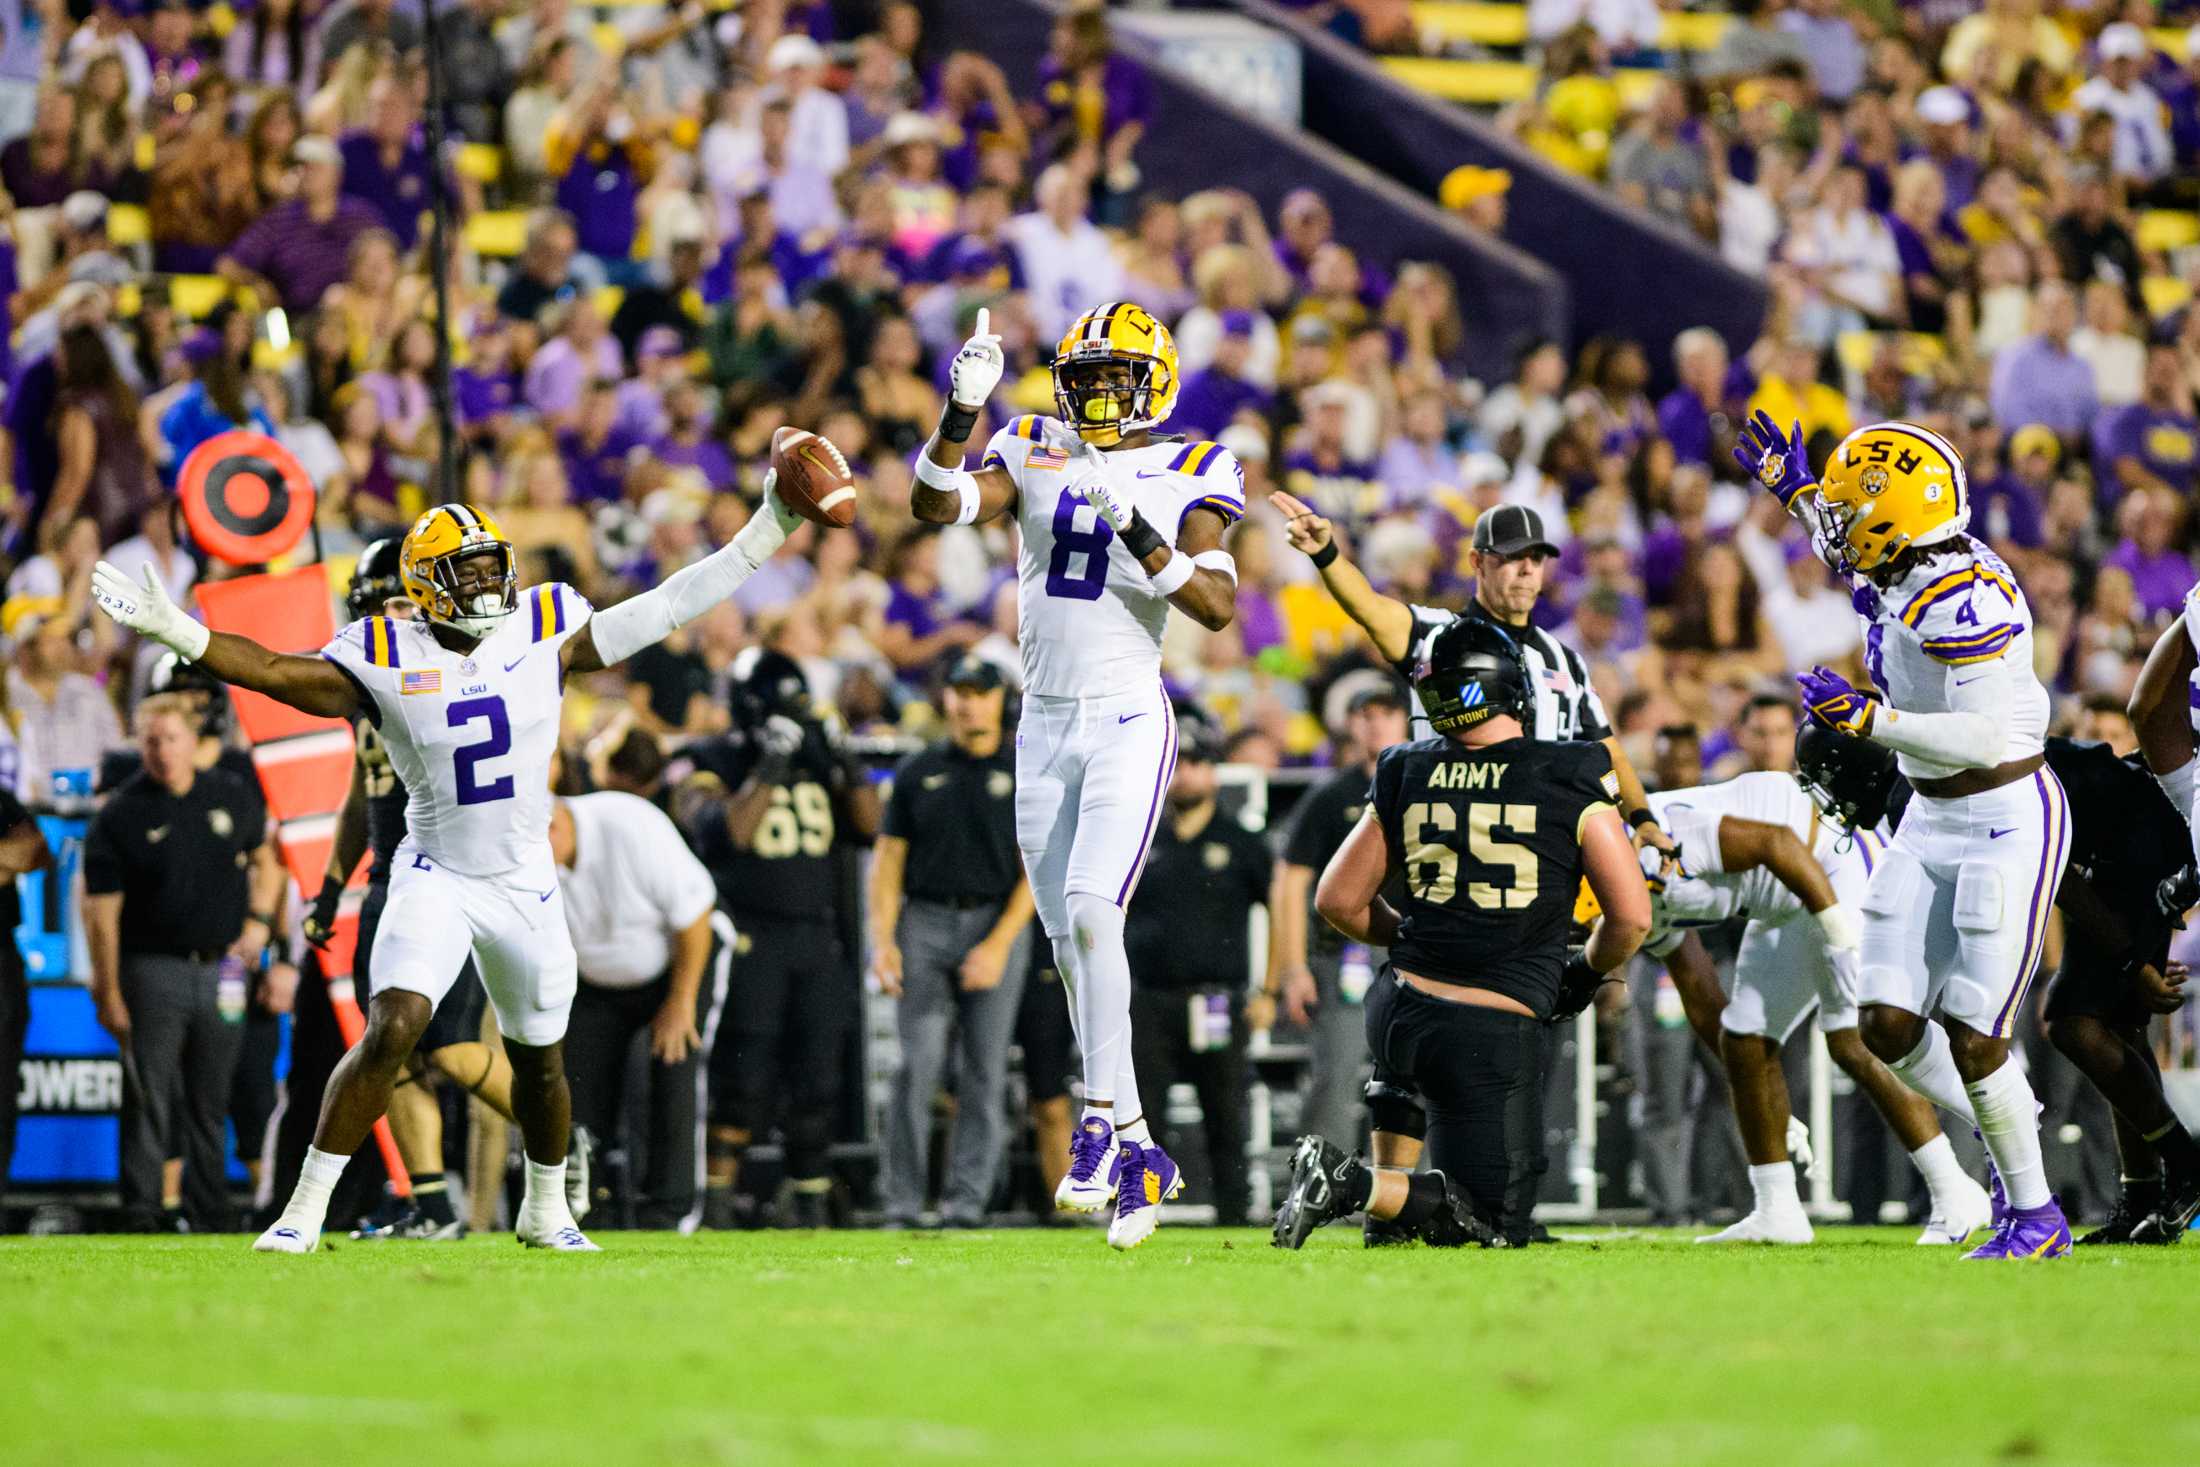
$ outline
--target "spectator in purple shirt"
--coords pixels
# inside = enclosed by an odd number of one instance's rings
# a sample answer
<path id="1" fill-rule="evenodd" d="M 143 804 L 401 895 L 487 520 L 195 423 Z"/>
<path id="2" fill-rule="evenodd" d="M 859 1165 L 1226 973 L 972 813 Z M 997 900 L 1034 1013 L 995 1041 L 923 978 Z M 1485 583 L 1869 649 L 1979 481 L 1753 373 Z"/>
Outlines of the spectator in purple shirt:
<path id="1" fill-rule="evenodd" d="M 1278 209 L 1278 232 L 1274 244 L 1275 256 L 1291 276 L 1295 290 L 1302 293 L 1310 288 L 1312 263 L 1317 252 L 1334 238 L 1334 219 L 1322 195 L 1309 187 L 1288 194 Z M 1361 260 L 1360 299 L 1373 306 L 1388 298 L 1390 283 L 1388 276 L 1372 263 Z"/>
<path id="2" fill-rule="evenodd" d="M 544 314 L 543 325 L 553 333 L 527 363 L 523 394 L 528 405 L 552 427 L 568 425 L 580 402 L 584 386 L 593 379 L 619 380 L 625 373 L 624 357 L 593 302 L 583 295 L 552 305 Z"/>
<path id="3" fill-rule="evenodd" d="M 1038 73 L 1039 99 L 1043 115 L 1042 151 L 1052 157 L 1067 158 L 1095 180 L 1100 223 L 1123 224 L 1126 210 L 1108 204 L 1127 205 L 1137 177 L 1131 160 L 1150 122 L 1153 108 L 1151 82 L 1142 65 L 1111 50 L 1106 14 L 1096 6 L 1067 10 L 1055 24 L 1049 54 L 1041 60 Z"/>
<path id="4" fill-rule="evenodd" d="M 1730 355 L 1723 339 L 1710 327 L 1694 327 L 1677 335 L 1673 349 L 1679 385 L 1658 402 L 1657 414 L 1660 433 L 1670 442 L 1677 462 L 1724 466 L 1731 456 L 1735 423 L 1726 396 Z"/>
<path id="5" fill-rule="evenodd" d="M 1920 158 L 1934 166 L 1942 179 L 1946 209 L 1960 210 L 1975 200 L 1982 171 L 1973 141 L 1973 109 L 1970 100 L 1956 86 L 1934 86 L 1919 94 L 1914 109 L 1923 146 Z"/>
<path id="6" fill-rule="evenodd" d="M 504 436 L 521 404 L 519 375 L 512 366 L 512 338 L 508 323 L 499 314 L 485 313 L 474 322 L 469 339 L 468 361 L 452 371 L 453 411 L 463 436 L 476 443 L 493 443 Z"/>
<path id="7" fill-rule="evenodd" d="M 545 164 L 556 181 L 556 202 L 574 221 L 579 249 L 599 262 L 611 284 L 638 284 L 646 280 L 646 266 L 631 257 L 638 226 L 637 205 L 641 189 L 655 171 L 654 123 L 644 123 L 627 110 L 617 88 L 618 71 L 608 69 L 551 116 L 544 140 Z"/>
<path id="8" fill-rule="evenodd" d="M 655 457 L 666 465 L 696 469 L 714 493 L 731 490 L 736 486 L 737 467 L 726 445 L 711 434 L 712 414 L 709 401 L 699 383 L 683 377 L 672 384 L 663 398 L 667 422 L 665 434 L 651 446 Z"/>
<path id="9" fill-rule="evenodd" d="M 419 239 L 422 213 L 431 207 L 431 179 L 428 152 L 410 85 L 386 74 L 369 87 L 367 128 L 347 134 L 340 143 L 344 164 L 343 191 L 346 196 L 364 200 L 379 210 L 403 252 L 409 253 Z"/>
<path id="10" fill-rule="evenodd" d="M 253 290 L 264 300 L 277 300 L 294 316 L 310 310 L 330 287 L 345 277 L 351 243 L 366 230 L 383 227 L 382 216 L 371 204 L 342 195 L 343 159 L 337 144 L 325 137 L 309 134 L 293 146 L 292 157 L 298 165 L 299 193 L 250 225 L 217 263 L 218 272 L 234 286 Z"/>
<path id="11" fill-rule="evenodd" d="M 2094 426 L 2093 455 L 2099 497 L 2105 508 L 2128 491 L 2160 487 L 2178 497 L 2189 496 L 2200 482 L 2200 421 L 2193 416 L 2193 399 L 2178 349 L 2167 342 L 2152 344 L 2147 353 L 2140 401 L 2103 414 Z"/>
<path id="12" fill-rule="evenodd" d="M 1249 408 L 1265 417 L 1273 411 L 1274 395 L 1244 376 L 1250 355 L 1254 324 L 1253 312 L 1245 311 L 1222 312 L 1222 331 L 1212 363 L 1188 375 L 1183 385 L 1172 419 L 1180 431 L 1212 438 L 1227 426 L 1241 409 Z"/>
<path id="13" fill-rule="evenodd" d="M 573 502 L 586 506 L 619 502 L 624 496 L 625 480 L 631 457 L 642 443 L 617 425 L 617 380 L 600 378 L 587 384 L 580 397 L 573 425 L 556 433 L 558 452 L 565 468 Z"/>
<path id="14" fill-rule="evenodd" d="M 942 659 L 969 648 L 984 637 L 985 629 L 973 622 L 955 619 L 938 578 L 939 526 L 924 525 L 903 536 L 888 557 L 888 600 L 875 642 L 902 678 L 919 681 Z"/>
<path id="15" fill-rule="evenodd" d="M 1377 464 L 1377 477 L 1384 483 L 1395 506 L 1421 506 L 1436 494 L 1462 487 L 1461 459 L 1448 440 L 1446 414 L 1447 398 L 1442 389 L 1433 386 L 1415 392 L 1402 404 L 1399 433 L 1388 442 Z"/>
<path id="16" fill-rule="evenodd" d="M 2059 281 L 2047 281 L 2038 288 L 2034 301 L 2035 334 L 2005 347 L 1994 360 L 1989 400 L 1996 420 L 2005 424 L 2043 423 L 2067 443 L 2078 442 L 2090 427 L 2099 407 L 2093 369 L 2087 361 L 2071 352 L 2070 340 L 2077 323 L 2076 299 L 2069 286 Z"/>
<path id="17" fill-rule="evenodd" d="M 2117 568 L 2129 573 L 2140 608 L 2149 619 L 2166 618 L 2177 611 L 2194 582 L 2195 571 L 2191 559 L 2170 546 L 2178 516 L 2177 502 L 2168 492 L 2157 489 L 2138 490 L 2118 515 L 2126 534 L 2102 561 L 2102 569 Z"/>
<path id="18" fill-rule="evenodd" d="M 685 348 L 678 332 L 669 326 L 655 326 L 642 333 L 634 354 L 635 374 L 619 386 L 618 425 L 641 442 L 659 438 L 666 428 L 665 398 L 670 387 L 685 376 Z"/>
<path id="19" fill-rule="evenodd" d="M 2060 443 L 2051 430 L 2037 424 L 2021 427 L 2008 439 L 2006 468 L 1999 474 L 1979 473 L 1980 486 L 1973 494 L 1972 530 L 1997 547 L 2007 544 L 2026 549 L 2038 548 L 2043 539 L 2041 518 L 2061 457 Z M 1973 460 L 1981 472 L 1990 466 L 1983 456 Z"/>

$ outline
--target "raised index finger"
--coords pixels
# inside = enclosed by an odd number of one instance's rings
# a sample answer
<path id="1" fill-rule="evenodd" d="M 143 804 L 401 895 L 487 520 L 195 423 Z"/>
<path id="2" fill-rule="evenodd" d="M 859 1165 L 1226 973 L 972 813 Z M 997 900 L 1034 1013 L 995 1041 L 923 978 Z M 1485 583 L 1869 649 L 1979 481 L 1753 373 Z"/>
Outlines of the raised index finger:
<path id="1" fill-rule="evenodd" d="M 974 335 L 982 337 L 990 334 L 989 309 L 981 306 L 977 312 Z"/>

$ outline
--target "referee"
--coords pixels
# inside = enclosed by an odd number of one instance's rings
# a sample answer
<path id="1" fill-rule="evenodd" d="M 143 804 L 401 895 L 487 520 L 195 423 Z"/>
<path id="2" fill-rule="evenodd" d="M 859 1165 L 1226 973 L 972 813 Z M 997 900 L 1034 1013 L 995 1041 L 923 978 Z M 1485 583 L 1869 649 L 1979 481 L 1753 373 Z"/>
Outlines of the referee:
<path id="1" fill-rule="evenodd" d="M 618 1136 L 629 1052 L 638 1033 L 648 1035 L 646 1158 L 634 1221 L 640 1228 L 691 1231 L 701 1219 L 703 1079 L 728 981 L 732 926 L 716 913 L 716 884 L 665 813 L 637 795 L 608 791 L 556 800 L 549 831 L 580 979 L 564 1044 L 574 1122 L 607 1146 Z"/>
<path id="2" fill-rule="evenodd" d="M 286 878 L 272 848 L 261 792 L 224 770 L 196 768 L 197 724 L 186 700 L 166 693 L 145 699 L 136 716 L 144 767 L 113 794 L 92 820 L 85 842 L 83 912 L 99 1020 L 120 1046 L 125 1064 L 120 1146 L 120 1191 L 127 1224 L 142 1231 L 161 1225 L 163 1162 L 182 1156 L 185 1215 L 194 1231 L 225 1231 L 235 1225 L 225 1177 L 224 1121 L 245 1036 L 245 965 L 256 966 L 267 944 Z"/>
<path id="3" fill-rule="evenodd" d="M 949 737 L 911 757 L 897 773 L 874 852 L 868 896 L 873 971 L 883 992 L 896 998 L 902 1062 L 892 1084 L 886 1123 L 884 1206 L 889 1225 L 914 1226 L 925 1202 L 930 1116 L 952 1039 L 960 1032 L 955 1125 L 941 1197 L 941 1219 L 947 1227 L 981 1227 L 1008 1136 L 1002 1101 L 1007 1057 L 1030 964 L 1029 927 L 1034 908 L 1014 833 L 1014 754 L 1005 737 L 1005 683 L 997 664 L 965 656 L 948 675 L 943 699 Z"/>
<path id="4" fill-rule="evenodd" d="M 1408 605 L 1377 592 L 1359 569 L 1341 555 L 1330 523 L 1304 502 L 1280 490 L 1270 495 L 1271 504 L 1285 516 L 1290 543 L 1310 557 L 1334 599 L 1371 639 L 1380 655 L 1411 684 L 1437 633 L 1457 621 L 1479 619 L 1496 624 L 1516 638 L 1530 674 L 1531 705 L 1522 720 L 1527 736 L 1539 741 L 1594 740 L 1605 745 L 1618 781 L 1618 807 L 1637 841 L 1671 853 L 1674 844 L 1656 824 L 1644 788 L 1590 683 L 1588 666 L 1582 655 L 1530 621 L 1555 550 L 1535 509 L 1503 504 L 1483 513 L 1474 526 L 1475 597 L 1462 612 Z M 1419 1141 L 1389 1133 L 1377 1116 L 1373 1148 L 1377 1163 L 1411 1167 L 1419 1158 Z M 1555 1025 L 1543 1033 L 1542 1063 L 1546 1078 L 1559 1042 Z M 1411 733 L 1425 738 L 1432 730 L 1417 706 Z M 1370 1097 L 1382 1108 L 1383 1077 L 1379 1069 Z M 1548 1168 L 1547 1153 L 1538 1156 L 1538 1176 Z"/>

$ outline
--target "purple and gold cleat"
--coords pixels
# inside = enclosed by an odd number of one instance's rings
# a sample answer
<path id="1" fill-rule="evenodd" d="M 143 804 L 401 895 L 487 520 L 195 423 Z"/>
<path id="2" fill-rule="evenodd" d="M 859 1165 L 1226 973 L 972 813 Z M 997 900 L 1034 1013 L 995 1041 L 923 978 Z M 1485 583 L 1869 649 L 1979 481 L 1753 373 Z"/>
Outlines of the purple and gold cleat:
<path id="1" fill-rule="evenodd" d="M 1071 1136 L 1071 1164 L 1055 1195 L 1056 1210 L 1080 1213 L 1096 1212 L 1115 1200 L 1124 1158 L 1111 1122 L 1098 1115 L 1086 1115 Z"/>
<path id="2" fill-rule="evenodd" d="M 1123 1159 L 1116 1201 L 1117 1210 L 1109 1229 L 1108 1242 L 1114 1249 L 1130 1250 L 1146 1240 L 1157 1229 L 1161 1202 L 1177 1197 L 1183 1185 L 1180 1169 L 1158 1144 L 1125 1143 L 1122 1148 Z"/>
<path id="3" fill-rule="evenodd" d="M 2035 1208 L 2010 1208 L 1991 1239 L 1965 1256 L 1969 1259 L 2040 1261 L 2064 1256 L 2072 1250 L 2073 1241 L 2058 1199 L 2051 1196 L 2047 1203 Z"/>

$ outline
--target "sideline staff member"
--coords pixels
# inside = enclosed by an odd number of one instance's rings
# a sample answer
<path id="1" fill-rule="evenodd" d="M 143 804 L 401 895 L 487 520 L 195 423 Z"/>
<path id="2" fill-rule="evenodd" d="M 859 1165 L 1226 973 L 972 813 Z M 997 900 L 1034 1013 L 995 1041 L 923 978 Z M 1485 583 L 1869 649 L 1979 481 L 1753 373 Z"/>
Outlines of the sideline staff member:
<path id="1" fill-rule="evenodd" d="M 717 891 L 709 872 L 691 853 L 669 817 L 639 796 L 609 791 L 556 800 L 548 834 L 564 892 L 566 921 L 576 951 L 579 981 L 564 1048 L 575 1125 L 587 1127 L 599 1146 L 617 1143 L 628 1051 L 637 1033 L 647 1029 L 651 1061 L 647 1077 L 646 1166 L 634 1215 L 640 1228 L 691 1230 L 700 1219 L 702 1074 L 726 990 L 731 925 L 713 933 Z"/>
<path id="2" fill-rule="evenodd" d="M 197 726 L 184 699 L 164 693 L 144 700 L 136 717 L 144 768 L 121 786 L 93 818 L 86 839 L 84 916 L 99 1020 L 122 1049 L 125 1063 L 119 1187 L 128 1222 L 142 1228 L 159 1224 L 164 1159 L 182 1156 L 185 1216 L 195 1231 L 225 1231 L 235 1225 L 225 1178 L 224 1121 L 244 1037 L 245 984 L 219 973 L 225 955 L 256 966 L 267 944 L 286 878 L 267 835 L 265 808 L 258 790 L 221 768 L 196 768 Z"/>
<path id="3" fill-rule="evenodd" d="M 1529 1241 L 1540 1114 L 1540 1027 L 1568 1000 L 1583 1001 L 1640 946 L 1651 925 L 1650 899 L 1635 853 L 1611 802 L 1618 786 L 1607 753 L 1595 744 L 1538 742 L 1525 736 L 1520 720 L 1532 696 L 1531 674 L 1512 635 L 1481 619 L 1464 619 L 1437 633 L 1415 690 L 1438 736 L 1393 748 L 1379 759 L 1367 815 L 1321 877 L 1316 903 L 1323 916 L 1351 938 L 1390 949 L 1390 960 L 1368 996 L 1368 1041 L 1381 1071 L 1417 1085 L 1428 1112 L 1429 1175 L 1366 1166 L 1317 1135 L 1303 1138 L 1294 1156 L 1292 1187 L 1274 1223 L 1277 1246 L 1297 1248 L 1316 1225 L 1362 1211 L 1406 1226 L 1458 1228 L 1459 1188 L 1477 1224 L 1513 1247 Z M 1570 970 L 1566 947 L 1577 886 L 1585 875 L 1602 908 L 1580 964 Z M 1381 899 L 1384 882 L 1401 871 L 1407 884 L 1402 912 Z"/>
<path id="4" fill-rule="evenodd" d="M 869 892 L 872 969 L 883 992 L 899 998 L 896 1017 L 903 1057 L 888 1102 L 884 1187 L 885 1211 L 890 1224 L 913 1225 L 924 1205 L 930 1115 L 951 1040 L 960 1029 L 955 1129 L 940 1203 L 946 1226 L 982 1226 L 1007 1137 L 1002 1102 L 1007 1054 L 1028 973 L 1033 898 L 1021 866 L 1014 830 L 1014 755 L 1004 736 L 1005 684 L 996 664 L 967 656 L 949 673 L 943 698 L 949 738 L 912 756 L 897 773 L 874 854 Z"/>

